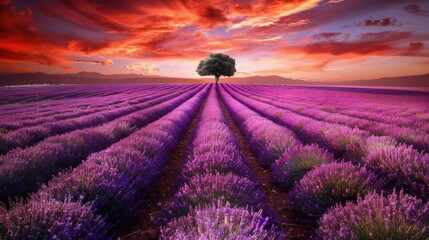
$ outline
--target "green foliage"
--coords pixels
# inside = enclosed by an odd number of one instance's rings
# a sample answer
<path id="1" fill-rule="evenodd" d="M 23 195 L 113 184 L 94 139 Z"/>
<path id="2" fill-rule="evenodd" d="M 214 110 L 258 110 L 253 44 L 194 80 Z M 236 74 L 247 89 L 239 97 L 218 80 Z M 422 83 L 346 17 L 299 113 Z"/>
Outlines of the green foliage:
<path id="1" fill-rule="evenodd" d="M 235 60 L 229 56 L 225 54 L 219 53 L 211 53 L 207 59 L 201 60 L 197 68 L 196 72 L 201 76 L 215 76 L 216 82 L 217 83 L 221 75 L 222 76 L 229 76 L 227 77 L 233 76 L 236 71 L 235 66 Z"/>

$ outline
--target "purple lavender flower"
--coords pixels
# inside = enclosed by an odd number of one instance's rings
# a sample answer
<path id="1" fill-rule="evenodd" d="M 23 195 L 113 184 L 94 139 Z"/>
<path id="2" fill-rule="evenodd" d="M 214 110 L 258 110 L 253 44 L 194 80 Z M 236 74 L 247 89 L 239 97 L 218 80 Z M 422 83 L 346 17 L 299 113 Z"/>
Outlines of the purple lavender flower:
<path id="1" fill-rule="evenodd" d="M 192 178 L 197 175 L 200 175 L 210 173 L 214 174 L 218 173 L 222 174 L 233 173 L 239 176 L 249 176 L 250 172 L 248 168 L 245 164 L 245 159 L 240 155 L 235 153 L 231 154 L 227 154 L 222 152 L 209 152 L 209 153 L 196 156 L 190 161 L 185 164 L 182 170 L 182 175 L 184 179 L 188 180 Z"/>
<path id="2" fill-rule="evenodd" d="M 288 190 L 308 172 L 314 168 L 319 166 L 333 161 L 333 156 L 325 150 L 321 149 L 316 145 L 298 145 L 292 148 L 288 151 L 279 159 L 271 165 L 272 174 L 275 182 L 280 185 L 281 188 Z"/>
<path id="3" fill-rule="evenodd" d="M 198 206 L 211 203 L 216 202 L 220 199 L 224 202 L 228 202 L 233 206 L 252 206 L 262 208 L 263 206 L 264 195 L 258 188 L 254 181 L 252 181 L 247 178 L 230 173 L 224 175 L 217 173 L 215 174 L 210 174 L 198 175 L 189 180 L 189 183 L 184 184 L 175 195 L 174 200 L 167 205 L 166 211 L 166 218 L 173 217 L 177 217 L 185 215 L 190 211 L 188 210 Z"/>
<path id="4" fill-rule="evenodd" d="M 425 153 L 421 153 L 409 146 L 400 145 L 396 147 L 388 146 L 380 147 L 371 152 L 367 157 L 363 158 L 363 162 L 367 164 L 368 167 L 386 178 L 399 188 L 404 187 L 415 195 L 427 200 L 429 197 L 429 154 Z"/>
<path id="5" fill-rule="evenodd" d="M 144 109 L 122 117 L 111 122 L 92 128 L 88 128 L 71 132 L 66 134 L 54 136 L 34 146 L 25 149 L 13 151 L 2 157 L 0 168 L 0 201 L 7 201 L 8 198 L 12 198 L 18 196 L 22 196 L 36 190 L 45 182 L 60 171 L 68 167 L 74 167 L 77 165 L 92 152 L 97 152 L 103 149 L 136 131 L 136 127 L 141 127 L 148 123 L 157 119 L 174 109 L 204 87 L 201 87 L 181 95 L 178 93 L 172 93 L 179 96 L 173 98 L 170 96 L 161 103 Z M 164 141 L 172 146 L 172 135 L 160 130 L 145 131 L 145 134 L 152 138 Z M 194 105 L 190 105 L 190 109 L 195 109 Z M 171 132 L 182 132 L 180 131 L 172 131 L 178 128 L 173 128 Z M 179 118 L 178 123 L 183 119 Z"/>
<path id="6" fill-rule="evenodd" d="M 255 212 L 250 208 L 242 208 L 232 207 L 229 203 L 217 202 L 204 206 L 198 206 L 187 215 L 171 221 L 165 226 L 161 228 L 161 239 L 175 239 L 179 240 L 190 239 L 224 239 L 233 240 L 258 239 L 273 240 L 284 239 L 284 235 L 273 227 L 266 229 L 268 220 L 262 216 L 262 211 Z"/>
<path id="7" fill-rule="evenodd" d="M 0 239 L 14 239 L 18 240 L 23 239 L 107 239 L 106 232 L 107 226 L 102 218 L 93 214 L 91 206 L 87 205 L 83 205 L 79 202 L 72 201 L 67 196 L 64 201 L 58 201 L 48 196 L 44 195 L 39 199 L 35 201 L 31 201 L 27 204 L 19 204 L 15 206 L 7 213 L 1 214 L 0 219 Z"/>
<path id="8" fill-rule="evenodd" d="M 357 203 L 349 202 L 344 206 L 338 205 L 334 208 L 330 209 L 319 221 L 320 228 L 316 232 L 321 239 L 333 240 L 348 239 L 411 239 L 422 240 L 429 239 L 429 204 L 424 204 L 421 200 L 406 194 L 401 191 L 398 193 L 394 192 L 386 197 L 381 194 L 374 192 L 367 195 L 363 199 L 359 198 Z"/>
<path id="9" fill-rule="evenodd" d="M 362 168 L 353 165 L 349 162 L 345 163 L 329 163 L 316 168 L 305 175 L 289 194 L 289 201 L 290 207 L 300 218 L 310 220 L 316 220 L 322 216 L 328 209 L 338 203 L 343 204 L 347 201 L 355 201 L 358 196 L 362 196 L 378 187 L 375 175 Z"/>
<path id="10" fill-rule="evenodd" d="M 75 202 L 80 200 L 84 203 L 91 202 L 94 212 L 99 215 L 106 216 L 106 220 L 111 223 L 115 223 L 125 216 L 131 217 L 136 213 L 137 205 L 140 203 L 136 197 L 137 186 L 143 187 L 148 185 L 147 180 L 141 177 L 133 178 L 131 177 L 137 173 L 132 173 L 123 172 L 107 163 L 96 164 L 95 161 L 113 161 L 106 156 L 102 159 L 92 160 L 92 163 L 83 165 L 73 171 L 62 174 L 51 180 L 48 186 L 43 188 L 38 194 L 47 194 L 59 200 L 63 201 L 68 197 Z M 142 170 L 140 173 L 148 179 L 157 173 L 148 170 L 145 166 L 139 166 L 134 163 L 131 165 L 134 170 Z M 148 161 L 144 158 L 134 158 L 140 160 L 142 164 L 148 165 Z M 119 160 L 128 161 L 125 157 Z M 127 162 L 123 164 L 129 165 Z"/>

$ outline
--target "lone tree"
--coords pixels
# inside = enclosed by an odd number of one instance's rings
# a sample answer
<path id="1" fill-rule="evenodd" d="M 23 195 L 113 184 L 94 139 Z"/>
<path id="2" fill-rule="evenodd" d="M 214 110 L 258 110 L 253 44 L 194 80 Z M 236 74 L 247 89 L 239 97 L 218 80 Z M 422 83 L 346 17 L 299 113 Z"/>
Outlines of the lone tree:
<path id="1" fill-rule="evenodd" d="M 207 59 L 201 60 L 197 68 L 196 72 L 201 76 L 208 76 L 212 75 L 215 76 L 215 80 L 216 84 L 218 83 L 220 76 L 229 76 L 227 77 L 233 76 L 236 71 L 235 66 L 235 60 L 229 56 L 225 54 L 219 53 L 211 53 Z"/>

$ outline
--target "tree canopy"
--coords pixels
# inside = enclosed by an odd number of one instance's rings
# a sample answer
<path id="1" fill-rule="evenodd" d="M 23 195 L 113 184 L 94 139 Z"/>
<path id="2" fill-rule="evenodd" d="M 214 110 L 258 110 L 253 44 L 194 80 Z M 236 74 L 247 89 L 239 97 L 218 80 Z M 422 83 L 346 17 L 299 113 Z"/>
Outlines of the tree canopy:
<path id="1" fill-rule="evenodd" d="M 221 76 L 227 76 L 229 77 L 234 75 L 236 71 L 235 66 L 235 59 L 234 59 L 229 56 L 225 54 L 219 53 L 211 53 L 207 59 L 201 60 L 197 68 L 196 72 L 201 76 L 215 76 L 215 78 L 216 84 Z"/>

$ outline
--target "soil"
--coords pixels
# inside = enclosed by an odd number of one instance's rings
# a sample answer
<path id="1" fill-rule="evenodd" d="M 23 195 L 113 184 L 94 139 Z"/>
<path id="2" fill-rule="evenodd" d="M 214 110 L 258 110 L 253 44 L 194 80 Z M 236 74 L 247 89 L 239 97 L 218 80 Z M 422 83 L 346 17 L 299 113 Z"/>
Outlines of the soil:
<path id="1" fill-rule="evenodd" d="M 308 239 L 313 229 L 312 227 L 296 224 L 295 217 L 288 207 L 288 193 L 284 192 L 278 187 L 273 184 L 271 180 L 271 171 L 268 169 L 264 169 L 259 163 L 250 149 L 246 140 L 246 139 L 237 126 L 228 111 L 220 97 L 220 93 L 217 88 L 220 105 L 230 128 L 239 142 L 239 146 L 245 156 L 249 161 L 249 166 L 253 174 L 257 177 L 261 184 L 261 190 L 266 194 L 266 202 L 278 219 L 281 228 L 287 236 L 287 239 Z"/>
<path id="2" fill-rule="evenodd" d="M 177 189 L 177 180 L 184 165 L 187 151 L 190 144 L 199 119 L 206 102 L 208 94 L 207 94 L 198 109 L 188 128 L 186 129 L 184 134 L 174 149 L 170 152 L 166 167 L 158 182 L 155 185 L 152 192 L 148 196 L 147 200 L 140 210 L 140 217 L 138 223 L 131 228 L 125 231 L 119 239 L 128 240 L 146 240 L 159 239 L 160 233 L 160 227 L 155 220 L 162 212 L 162 203 L 171 201 Z"/>

